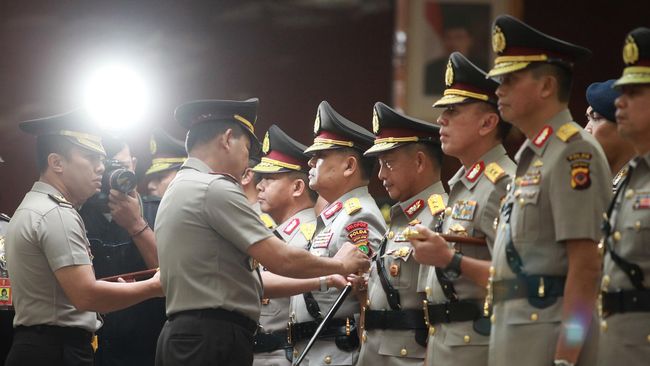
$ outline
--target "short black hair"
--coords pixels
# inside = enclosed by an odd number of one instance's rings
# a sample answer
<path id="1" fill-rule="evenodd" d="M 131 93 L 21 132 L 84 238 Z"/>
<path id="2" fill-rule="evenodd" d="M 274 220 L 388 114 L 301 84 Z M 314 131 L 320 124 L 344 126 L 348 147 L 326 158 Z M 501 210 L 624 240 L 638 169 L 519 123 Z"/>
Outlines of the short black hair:
<path id="1" fill-rule="evenodd" d="M 232 129 L 233 137 L 238 138 L 246 133 L 240 123 L 232 121 L 220 121 L 218 122 L 211 121 L 207 122 L 204 122 L 193 125 L 188 132 L 186 138 L 186 149 L 188 153 L 196 146 L 208 143 L 216 137 L 225 133 L 228 129 Z"/>
<path id="2" fill-rule="evenodd" d="M 542 76 L 552 76 L 557 80 L 558 86 L 558 100 L 563 103 L 568 103 L 572 86 L 572 71 L 568 65 L 557 63 L 553 63 L 533 62 L 528 68 L 532 73 L 533 77 L 538 78 Z"/>
<path id="3" fill-rule="evenodd" d="M 308 174 L 304 172 L 300 172 L 297 171 L 293 172 L 289 172 L 287 173 L 291 179 L 299 179 L 303 181 L 305 185 L 309 197 L 311 202 L 315 203 L 318 197 L 318 193 L 310 188 L 309 185 L 309 181 Z"/>
<path id="4" fill-rule="evenodd" d="M 503 120 L 499 112 L 497 107 L 493 104 L 481 101 L 477 101 L 478 104 L 482 106 L 482 111 L 485 113 L 495 113 L 498 117 L 499 120 L 497 126 L 497 137 L 500 141 L 504 141 L 508 135 L 512 127 L 511 124 Z"/>
<path id="5" fill-rule="evenodd" d="M 376 159 L 373 157 L 365 157 L 362 152 L 353 148 L 345 147 L 337 150 L 338 151 L 344 154 L 349 154 L 355 156 L 359 164 L 360 168 L 361 175 L 363 180 L 369 180 L 373 174 L 376 164 Z"/>
<path id="6" fill-rule="evenodd" d="M 428 157 L 433 161 L 437 163 L 439 168 L 441 167 L 444 156 L 442 150 L 441 145 L 437 143 L 421 142 L 414 143 L 408 144 L 409 148 L 413 150 L 410 151 L 422 151 Z"/>
<path id="7" fill-rule="evenodd" d="M 48 167 L 48 156 L 53 153 L 61 155 L 66 158 L 70 158 L 70 152 L 74 145 L 65 136 L 57 135 L 42 135 L 37 137 L 37 141 L 36 145 L 37 149 L 36 157 L 39 173 L 44 173 Z"/>

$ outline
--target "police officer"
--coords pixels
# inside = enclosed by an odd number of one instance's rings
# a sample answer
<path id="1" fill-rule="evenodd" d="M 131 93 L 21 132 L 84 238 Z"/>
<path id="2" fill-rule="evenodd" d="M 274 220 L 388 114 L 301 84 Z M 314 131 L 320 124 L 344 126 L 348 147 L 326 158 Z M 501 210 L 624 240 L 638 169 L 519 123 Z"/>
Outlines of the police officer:
<path id="1" fill-rule="evenodd" d="M 425 355 L 427 330 L 423 321 L 422 302 L 426 297 L 417 288 L 420 266 L 413 257 L 411 245 L 402 233 L 411 222 L 429 226 L 438 225 L 444 211 L 447 195 L 440 180 L 442 154 L 438 132 L 438 126 L 400 114 L 383 103 L 377 102 L 373 110 L 373 131 L 375 135 L 374 145 L 365 152 L 364 156 L 377 156 L 380 166 L 378 176 L 390 197 L 398 202 L 390 209 L 390 226 L 383 239 L 368 282 L 368 300 L 364 307 L 364 330 L 358 365 L 421 365 Z"/>
<path id="2" fill-rule="evenodd" d="M 272 125 L 265 135 L 262 146 L 263 156 L 260 163 L 253 168 L 253 172 L 260 175 L 261 179 L 257 186 L 259 192 L 258 198 L 262 212 L 269 214 L 273 220 L 280 223 L 273 233 L 292 247 L 305 249 L 314 232 L 316 225 L 316 218 L 313 208 L 317 195 L 310 188 L 307 173 L 309 169 L 307 156 L 303 152 L 307 147 L 290 137 L 276 125 Z M 288 343 L 286 331 L 290 300 L 287 296 L 281 298 L 263 299 L 260 318 L 261 329 L 255 336 L 255 356 L 254 365 L 291 365 L 293 347 Z M 274 275 L 263 267 L 262 278 L 266 286 L 273 281 L 291 282 L 286 287 L 294 287 L 293 294 L 319 289 L 320 283 L 319 278 L 301 280 L 284 278 Z"/>
<path id="3" fill-rule="evenodd" d="M 309 245 L 310 252 L 317 257 L 330 257 L 336 254 L 346 241 L 376 251 L 386 229 L 384 220 L 373 198 L 369 195 L 367 186 L 374 166 L 374 160 L 361 155 L 372 145 L 374 137 L 371 133 L 337 113 L 327 102 L 323 100 L 318 108 L 314 126 L 314 143 L 304 151 L 310 154 L 309 185 L 330 204 L 318 215 L 316 231 Z M 365 302 L 365 291 L 347 298 L 304 360 L 307 365 L 354 365 L 358 357 L 359 339 L 357 327 L 360 308 L 359 301 Z M 319 323 L 340 294 L 339 288 L 331 288 L 323 281 L 320 291 L 310 292 L 292 297 L 291 310 L 291 337 L 296 344 L 294 355 L 302 352 L 307 342 L 312 336 Z"/>
<path id="4" fill-rule="evenodd" d="M 616 108 L 614 104 L 616 99 L 621 93 L 612 87 L 616 80 L 613 79 L 602 82 L 592 83 L 587 89 L 586 94 L 586 98 L 589 104 L 586 113 L 588 122 L 584 129 L 592 134 L 600 144 L 604 151 L 611 169 L 611 172 L 614 178 L 612 183 L 614 191 L 617 186 L 627 173 L 626 165 L 635 154 L 633 147 L 621 137 L 617 130 L 616 118 L 615 116 Z"/>
<path id="5" fill-rule="evenodd" d="M 145 173 L 145 178 L 147 182 L 147 195 L 142 199 L 145 200 L 149 197 L 162 197 L 168 186 L 175 176 L 183 162 L 187 159 L 187 153 L 185 149 L 184 142 L 176 139 L 162 129 L 158 128 L 152 132 L 150 139 L 150 152 L 152 156 L 151 164 Z"/>
<path id="6" fill-rule="evenodd" d="M 634 147 L 637 156 L 630 162 L 627 176 L 622 180 L 608 212 L 605 224 L 605 242 L 604 274 L 602 280 L 601 319 L 598 365 L 620 364 L 633 366 L 646 364 L 650 356 L 650 253 L 647 234 L 650 229 L 650 145 L 650 41 L 650 29 L 643 27 L 632 30 L 626 37 L 623 50 L 623 59 L 626 66 L 621 77 L 613 85 L 623 93 L 616 100 L 617 129 L 621 136 Z"/>
<path id="7" fill-rule="evenodd" d="M 588 357 L 593 355 L 585 345 L 592 345 L 592 315 L 595 311 L 596 285 L 600 272 L 600 263 L 596 245 L 600 238 L 600 222 L 611 193 L 611 178 L 604 154 L 595 139 L 574 122 L 567 107 L 574 64 L 590 56 L 590 50 L 546 35 L 509 16 L 498 16 L 493 26 L 492 44 L 497 57 L 489 76 L 500 78 L 501 82 L 496 91 L 500 115 L 522 131 L 527 138 L 516 155 L 518 165 L 515 177 L 501 208 L 492 259 L 494 269 L 489 296 L 493 304 L 493 322 L 489 348 L 489 365 L 573 365 L 580 359 L 583 364 L 595 364 Z"/>
<path id="8" fill-rule="evenodd" d="M 258 99 L 245 101 L 206 100 L 190 102 L 176 108 L 176 119 L 189 130 L 186 141 L 189 157 L 169 187 L 161 202 L 155 229 L 158 242 L 162 286 L 166 295 L 167 320 L 159 339 L 156 360 L 157 365 L 200 365 L 211 364 L 250 365 L 253 360 L 253 334 L 256 330 L 260 312 L 260 299 L 274 297 L 273 288 L 266 287 L 263 294 L 258 267 L 259 262 L 270 271 L 283 276 L 303 278 L 312 278 L 333 273 L 345 275 L 367 269 L 369 264 L 367 257 L 351 244 L 346 245 L 339 257 L 332 259 L 317 258 L 304 250 L 288 246 L 269 231 L 251 208 L 239 185 L 239 178 L 247 167 L 249 150 L 259 149 L 259 143 L 254 134 Z"/>
<path id="9" fill-rule="evenodd" d="M 162 295 L 158 274 L 151 279 L 135 283 L 112 283 L 95 280 L 92 264 L 92 256 L 82 220 L 76 209 L 100 189 L 105 153 L 100 138 L 87 123 L 88 119 L 83 111 L 77 110 L 69 113 L 20 123 L 20 129 L 37 136 L 37 161 L 40 171 L 40 177 L 17 209 L 8 227 L 6 238 L 6 252 L 16 314 L 14 321 L 15 337 L 6 365 L 56 364 L 61 365 L 93 365 L 92 335 L 102 324 L 97 312 L 110 312 L 127 307 L 152 297 Z"/>
<path id="10" fill-rule="evenodd" d="M 498 214 L 500 201 L 506 195 L 506 186 L 514 175 L 516 165 L 507 155 L 502 143 L 511 126 L 500 119 L 497 109 L 495 91 L 499 83 L 485 77 L 485 73 L 459 53 L 454 53 L 450 56 L 446 74 L 446 89 L 443 97 L 433 105 L 438 108 L 445 108 L 439 118 L 442 149 L 446 154 L 458 158 L 463 165 L 449 182 L 450 188 L 449 206 L 446 210 L 442 232 L 451 235 L 486 239 L 484 245 L 450 243 L 423 227 L 418 227 L 424 240 L 414 240 L 416 260 L 434 266 L 425 286 L 430 286 L 427 300 L 431 303 L 428 307 L 429 338 L 426 365 L 487 365 L 490 324 L 484 312 L 485 287 L 488 279 L 491 254 L 496 232 L 493 223 Z"/>

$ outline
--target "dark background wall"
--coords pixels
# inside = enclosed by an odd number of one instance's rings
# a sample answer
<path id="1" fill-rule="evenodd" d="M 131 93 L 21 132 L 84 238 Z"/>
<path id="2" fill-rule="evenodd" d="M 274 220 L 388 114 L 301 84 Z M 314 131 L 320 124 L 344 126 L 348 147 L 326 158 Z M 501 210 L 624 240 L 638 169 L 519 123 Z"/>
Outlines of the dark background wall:
<path id="1" fill-rule="evenodd" d="M 127 55 L 146 68 L 146 73 L 154 82 L 156 102 L 149 118 L 129 137 L 142 166 L 147 164 L 148 130 L 155 125 L 162 125 L 181 138 L 182 132 L 173 122 L 172 114 L 175 106 L 187 100 L 207 98 L 240 99 L 257 96 L 261 101 L 257 130 L 259 136 L 272 123 L 278 124 L 304 143 L 310 142 L 316 107 L 321 100 L 327 100 L 343 115 L 369 128 L 373 103 L 377 101 L 391 102 L 392 72 L 392 43 L 396 5 L 390 0 L 327 1 L 299 0 L 269 1 L 256 0 L 242 1 L 105 1 L 93 0 L 47 1 L 1 2 L 0 5 L 0 153 L 6 163 L 0 163 L 0 211 L 12 213 L 38 176 L 34 162 L 34 138 L 18 131 L 18 121 L 66 111 L 79 104 L 78 85 L 81 72 L 101 58 Z M 519 1 L 524 21 L 548 33 L 591 48 L 596 56 L 588 63 L 577 68 L 571 108 L 577 121 L 583 123 L 585 110 L 584 91 L 589 82 L 615 77 L 620 73 L 622 40 L 628 31 L 639 25 L 649 26 L 650 1 L 573 1 L 545 0 L 541 1 Z M 445 169 L 445 181 L 457 166 L 453 163 Z M 374 192 L 383 193 L 374 182 Z"/>

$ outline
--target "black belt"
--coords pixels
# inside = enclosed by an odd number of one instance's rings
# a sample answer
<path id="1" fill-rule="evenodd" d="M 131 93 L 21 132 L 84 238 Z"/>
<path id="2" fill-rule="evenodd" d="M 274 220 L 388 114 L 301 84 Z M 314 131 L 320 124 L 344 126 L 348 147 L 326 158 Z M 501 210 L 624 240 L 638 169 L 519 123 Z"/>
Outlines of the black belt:
<path id="1" fill-rule="evenodd" d="M 493 303 L 514 299 L 521 298 L 537 299 L 554 298 L 563 296 L 566 276 L 552 276 L 526 275 L 513 279 L 494 281 L 492 284 L 492 289 Z"/>
<path id="2" fill-rule="evenodd" d="M 280 349 L 285 349 L 293 347 L 288 341 L 287 334 L 287 330 L 281 331 L 276 331 L 268 333 L 259 332 L 255 334 L 254 341 L 254 353 L 262 353 L 271 352 Z"/>
<path id="3" fill-rule="evenodd" d="M 602 293 L 602 302 L 603 316 L 607 316 L 618 313 L 635 312 L 650 312 L 650 290 L 627 290 L 625 291 Z"/>
<path id="4" fill-rule="evenodd" d="M 347 319 L 331 319 L 328 325 L 323 329 L 318 338 L 332 338 L 340 336 L 348 336 L 356 330 L 355 321 L 352 317 Z M 309 339 L 313 336 L 320 323 L 319 321 L 308 321 L 310 322 L 294 323 L 289 323 L 288 326 L 289 333 L 287 336 L 287 340 L 290 344 L 294 344 L 299 341 Z"/>
<path id="5" fill-rule="evenodd" d="M 425 325 L 432 325 L 442 323 L 461 322 L 479 319 L 483 313 L 479 300 L 464 300 L 432 305 L 425 300 L 423 305 L 426 307 L 425 318 Z"/>
<path id="6" fill-rule="evenodd" d="M 82 328 L 72 327 L 67 327 L 48 325 L 42 325 L 24 326 L 20 325 L 15 328 L 15 333 L 30 333 L 44 336 L 63 341 L 80 342 L 86 342 L 90 343 L 94 334 Z"/>
<path id="7" fill-rule="evenodd" d="M 186 316 L 211 319 L 228 322 L 238 325 L 253 333 L 256 331 L 258 326 L 256 322 L 245 316 L 237 312 L 218 308 L 216 309 L 202 309 L 182 311 L 173 314 L 169 316 L 169 321 L 173 321 L 180 316 Z"/>
<path id="8" fill-rule="evenodd" d="M 423 314 L 421 310 L 404 310 L 400 311 L 384 310 L 366 310 L 365 312 L 364 325 L 366 330 L 379 329 L 392 329 L 403 330 L 426 329 Z"/>

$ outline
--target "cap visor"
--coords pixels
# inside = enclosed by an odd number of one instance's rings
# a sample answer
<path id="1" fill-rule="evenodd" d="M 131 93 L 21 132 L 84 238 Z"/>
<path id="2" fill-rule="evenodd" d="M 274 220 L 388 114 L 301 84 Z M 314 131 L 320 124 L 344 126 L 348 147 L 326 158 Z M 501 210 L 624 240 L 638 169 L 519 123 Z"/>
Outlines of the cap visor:
<path id="1" fill-rule="evenodd" d="M 98 144 L 93 141 L 85 139 L 80 139 L 68 136 L 65 136 L 67 140 L 71 142 L 77 146 L 93 152 L 101 154 L 106 156 L 106 152 L 104 148 L 101 144 Z"/>
<path id="2" fill-rule="evenodd" d="M 262 162 L 253 167 L 252 170 L 253 171 L 257 173 L 272 173 L 287 172 L 291 171 L 291 170 L 284 167 L 273 164 L 266 162 Z"/>
<path id="3" fill-rule="evenodd" d="M 320 143 L 315 143 L 306 149 L 305 149 L 304 153 L 307 154 L 316 151 L 333 149 L 342 147 L 334 144 Z"/>
<path id="4" fill-rule="evenodd" d="M 444 96 L 433 104 L 432 107 L 435 107 L 434 108 L 457 104 L 465 102 L 470 97 L 449 94 Z"/>
<path id="5" fill-rule="evenodd" d="M 149 175 L 169 170 L 177 168 L 178 168 L 183 164 L 172 164 L 166 163 L 164 164 L 152 164 L 149 168 L 145 173 L 145 175 Z"/>
<path id="6" fill-rule="evenodd" d="M 491 77 L 498 76 L 510 73 L 521 70 L 527 67 L 532 62 L 503 62 L 498 64 L 492 69 L 488 72 L 487 77 Z"/>
<path id="7" fill-rule="evenodd" d="M 376 144 L 364 152 L 363 156 L 374 156 L 382 152 L 390 150 L 396 148 L 396 147 L 401 144 L 397 142 L 386 142 L 382 143 Z"/>
<path id="8" fill-rule="evenodd" d="M 612 87 L 616 89 L 624 85 L 637 84 L 650 84 L 650 73 L 625 73 L 624 71 L 624 75 L 615 82 Z"/>

